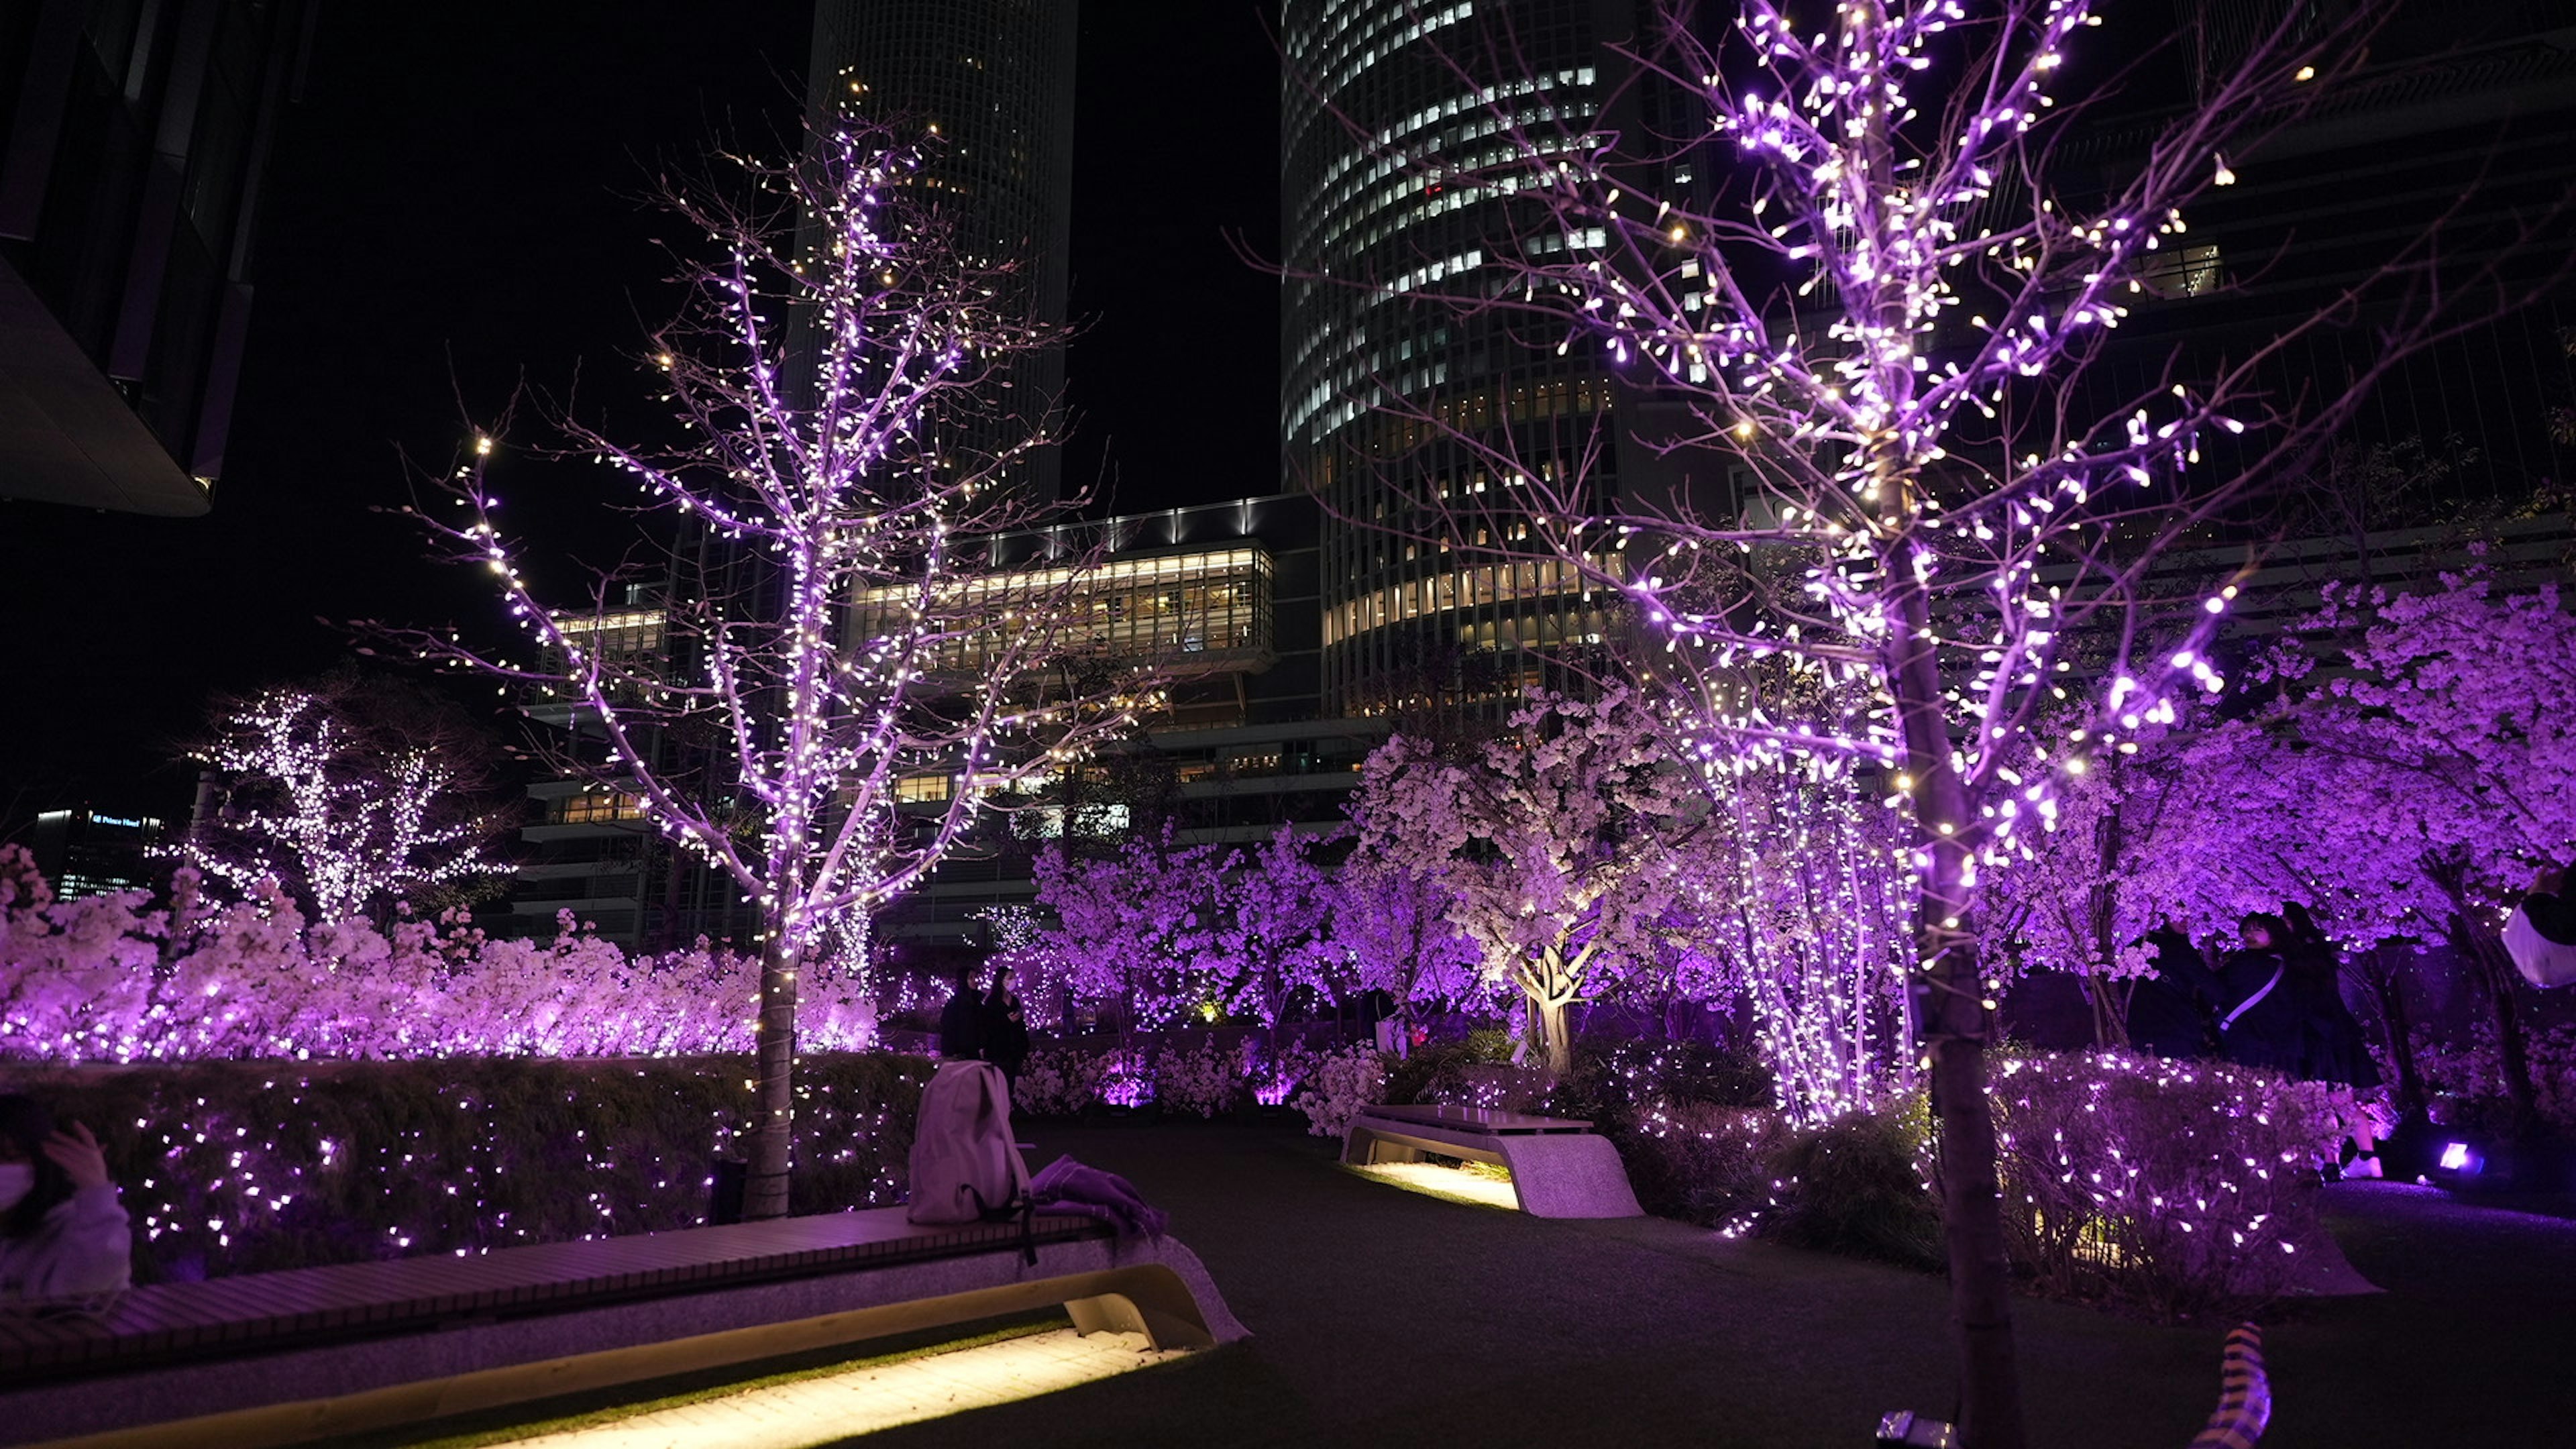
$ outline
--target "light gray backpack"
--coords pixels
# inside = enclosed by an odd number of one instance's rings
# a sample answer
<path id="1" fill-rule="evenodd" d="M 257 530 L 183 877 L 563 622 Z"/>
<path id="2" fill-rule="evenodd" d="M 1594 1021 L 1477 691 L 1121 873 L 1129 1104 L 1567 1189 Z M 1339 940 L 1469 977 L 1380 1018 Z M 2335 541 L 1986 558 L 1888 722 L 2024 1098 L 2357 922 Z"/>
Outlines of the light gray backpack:
<path id="1" fill-rule="evenodd" d="M 1030 1208 L 1030 1176 L 1012 1136 L 1007 1080 L 999 1068 L 983 1061 L 952 1061 L 941 1065 L 921 1097 L 915 1139 L 910 1155 L 911 1183 L 907 1220 L 919 1224 L 945 1224 L 1025 1218 Z"/>

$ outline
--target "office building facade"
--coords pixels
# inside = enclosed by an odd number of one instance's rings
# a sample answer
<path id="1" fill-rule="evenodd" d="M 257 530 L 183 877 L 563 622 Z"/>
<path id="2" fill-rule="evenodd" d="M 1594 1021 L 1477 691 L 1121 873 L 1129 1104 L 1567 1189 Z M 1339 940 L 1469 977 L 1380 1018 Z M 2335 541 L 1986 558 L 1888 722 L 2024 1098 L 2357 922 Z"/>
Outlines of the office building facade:
<path id="1" fill-rule="evenodd" d="M 2262 362 L 2258 382 L 2267 403 L 2302 412 L 2335 398 L 2386 362 L 2387 334 L 2441 299 L 2442 338 L 2379 375 L 2304 486 L 2249 523 L 2264 537 L 2285 532 L 2324 540 L 2376 530 L 2417 530 L 2481 513 L 2547 512 L 2576 464 L 2576 313 L 2564 263 L 2576 236 L 2576 148 L 2566 141 L 2576 120 L 2576 5 L 2547 1 L 2482 7 L 2475 16 L 2432 3 L 2397 4 L 2368 39 L 2367 63 L 2246 154 L 2229 157 L 2233 178 L 2189 209 L 2189 231 L 2154 272 L 2095 376 L 2102 407 L 2159 386 L 2166 376 L 2203 377 L 2262 350 L 2286 330 L 2325 317 Z M 2263 7 L 2185 0 L 2183 10 L 2208 36 L 2175 101 L 2196 105 L 2256 41 Z M 2055 153 L 2072 189 L 2088 177 L 2117 177 L 2136 164 L 2162 115 L 2086 126 Z M 2338 24 L 2335 7 L 2317 7 L 2315 25 Z"/>
<path id="2" fill-rule="evenodd" d="M 1032 899 L 1034 858 L 1059 834 L 1171 829 L 1184 841 L 1253 842 L 1286 825 L 1317 831 L 1338 824 L 1363 757 L 1386 736 L 1385 720 L 1339 718 L 1322 701 L 1321 511 L 1311 494 L 1281 494 L 1165 509 L 983 540 L 989 572 L 963 585 L 1005 599 L 1098 550 L 1098 563 L 1076 587 L 1067 658 L 1146 666 L 1160 674 L 1167 702 L 1115 746 L 1074 768 L 1035 809 L 988 817 L 979 834 L 877 924 L 878 939 L 962 940 L 977 937 L 976 911 Z M 481 923 L 500 934 L 548 935 L 563 910 L 619 943 L 655 950 L 684 946 L 697 936 L 744 941 L 755 927 L 732 884 L 658 838 L 635 795 L 568 778 L 531 787 L 522 863 L 506 903 L 484 912 Z M 662 606 L 640 593 L 602 616 L 558 621 L 604 657 L 668 660 Z M 984 640 L 969 634 L 949 642 L 933 673 L 966 679 L 985 668 Z M 928 771 L 900 783 L 901 804 L 935 810 L 957 785 L 952 776 Z M 530 717 L 571 733 L 585 729 L 586 711 L 558 701 L 530 701 Z M 854 601 L 861 627 L 874 600 Z"/>
<path id="3" fill-rule="evenodd" d="M 1073 636 L 1075 653 L 1147 666 L 1160 674 L 1168 701 L 1121 741 L 1070 770 L 1060 784 L 1064 803 L 993 819 L 979 839 L 942 866 L 922 888 L 892 906 L 878 926 L 881 940 L 979 940 L 977 913 L 989 906 L 1026 904 L 1034 897 L 1033 859 L 1066 832 L 1108 838 L 1169 828 L 1182 843 L 1258 841 L 1284 826 L 1312 833 L 1336 829 L 1364 758 L 1388 733 L 1385 719 L 1344 717 L 1327 708 L 1322 691 L 1325 518 L 1312 494 L 1290 493 L 1125 515 L 1060 531 L 992 540 L 995 586 L 1051 567 L 1051 556 L 1103 548 L 1100 566 L 1079 589 Z M 951 781 L 926 775 L 905 786 L 925 806 L 944 800 Z M 948 664 L 961 674 L 975 668 L 975 641 L 963 640 Z"/>
<path id="4" fill-rule="evenodd" d="M 1616 620 L 1565 563 L 1493 557 L 1527 534 L 1504 503 L 1512 480 L 1456 444 L 1456 434 L 1486 439 L 1535 472 L 1579 468 L 1601 490 L 1638 486 L 1647 471 L 1666 471 L 1618 423 L 1618 409 L 1633 406 L 1593 350 L 1561 350 L 1508 316 L 1427 300 L 1487 298 L 1503 273 L 1487 261 L 1499 238 L 1537 254 L 1586 242 L 1545 233 L 1531 207 L 1473 174 L 1511 162 L 1519 133 L 1568 145 L 1610 123 L 1623 100 L 1615 44 L 1629 38 L 1639 9 L 1631 0 L 1288 0 L 1283 11 L 1282 197 L 1286 267 L 1281 336 L 1283 462 L 1292 486 L 1310 489 L 1323 505 L 1323 696 L 1331 712 L 1374 716 L 1423 706 L 1491 713 L 1533 686 L 1574 684 L 1548 661 L 1605 644 Z"/>
<path id="5" fill-rule="evenodd" d="M 28 844 L 37 869 L 51 885 L 57 897 L 66 899 L 148 889 L 167 869 L 158 857 L 167 826 L 156 817 L 112 815 L 83 806 L 39 812 Z"/>

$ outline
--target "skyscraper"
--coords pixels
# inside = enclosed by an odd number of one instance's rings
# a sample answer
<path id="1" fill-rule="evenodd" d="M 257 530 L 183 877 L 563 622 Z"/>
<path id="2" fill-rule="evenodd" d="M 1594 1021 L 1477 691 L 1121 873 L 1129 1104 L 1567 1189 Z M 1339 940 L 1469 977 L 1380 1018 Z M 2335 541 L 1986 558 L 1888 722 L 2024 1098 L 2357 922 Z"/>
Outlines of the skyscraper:
<path id="1" fill-rule="evenodd" d="M 1534 134 L 1581 133 L 1600 122 L 1616 88 L 1608 44 L 1626 37 L 1635 7 L 1626 0 L 1285 0 L 1282 144 L 1285 283 L 1281 348 L 1283 454 L 1291 485 L 1311 487 L 1324 501 L 1324 696 L 1331 710 L 1362 714 L 1415 705 L 1482 707 L 1549 680 L 1548 655 L 1601 643 L 1610 622 L 1565 564 L 1475 557 L 1437 543 L 1438 521 L 1408 514 L 1407 499 L 1481 512 L 1509 480 L 1488 476 L 1443 434 L 1509 435 L 1518 454 L 1539 467 L 1570 467 L 1596 421 L 1619 404 L 1604 368 L 1512 330 L 1506 317 L 1413 301 L 1402 292 L 1474 293 L 1494 238 L 1514 234 L 1511 196 L 1437 175 L 1501 164 L 1515 154 L 1506 120 Z M 1642 465 L 1616 427 L 1591 475 L 1605 488 Z M 1469 544 L 1509 545 L 1508 518 L 1470 525 Z M 1438 427 L 1372 410 L 1395 398 L 1437 415 Z"/>
<path id="2" fill-rule="evenodd" d="M 1061 324 L 1067 309 L 1077 8 L 1075 0 L 817 0 L 808 75 L 809 103 L 815 108 L 854 99 L 871 118 L 917 123 L 935 132 L 941 143 L 918 183 L 940 194 L 969 259 L 982 264 L 1016 264 L 1025 290 L 1019 303 L 1032 320 Z M 1060 398 L 1065 373 L 1061 348 L 1028 354 L 1012 371 L 1010 397 L 986 401 L 1026 418 Z M 1004 478 L 1043 500 L 1060 496 L 1059 462 L 1054 449 L 1040 449 Z M 971 424 L 943 443 L 968 450 L 1026 435 L 1004 422 L 988 440 Z"/>

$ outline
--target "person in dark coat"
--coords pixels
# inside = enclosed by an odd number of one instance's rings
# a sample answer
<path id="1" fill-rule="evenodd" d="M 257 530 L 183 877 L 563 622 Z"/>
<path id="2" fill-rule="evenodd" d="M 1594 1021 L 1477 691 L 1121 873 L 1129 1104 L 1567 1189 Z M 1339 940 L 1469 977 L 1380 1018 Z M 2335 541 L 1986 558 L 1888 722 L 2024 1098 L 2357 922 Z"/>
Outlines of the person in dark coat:
<path id="1" fill-rule="evenodd" d="M 980 1020 L 983 1059 L 999 1066 L 1014 1089 L 1030 1050 L 1023 1003 L 1010 989 L 1011 968 L 1004 966 L 996 970 L 992 988 L 983 1003 Z"/>
<path id="2" fill-rule="evenodd" d="M 2288 981 L 2288 963 L 2281 947 L 2288 929 L 2279 918 L 2265 913 L 2246 916 L 2240 926 L 2239 948 L 2227 954 L 2219 965 L 2221 1054 L 2233 1065 L 2270 1069 L 2295 1076 L 2304 1069 L 2304 1014 Z"/>
<path id="3" fill-rule="evenodd" d="M 939 1052 L 943 1060 L 973 1060 L 979 1056 L 982 1043 L 982 1007 L 973 981 L 971 969 L 961 967 L 955 975 L 954 991 L 940 1015 Z"/>
<path id="4" fill-rule="evenodd" d="M 2308 911 L 2296 902 L 2284 906 L 2288 935 L 2283 952 L 2288 965 L 2287 984 L 2300 1008 L 2303 1022 L 2303 1078 L 2367 1089 L 2379 1086 L 2383 1079 L 2367 1047 L 2361 1025 L 2343 999 L 2340 986 L 2340 957 Z"/>
<path id="5" fill-rule="evenodd" d="M 2369 1091 L 2384 1080 L 2367 1046 L 2362 1027 L 2342 997 L 2339 955 L 2305 906 L 2292 902 L 2283 907 L 2288 931 L 2283 949 L 2288 968 L 2286 983 L 2302 1015 L 2302 1078 Z M 2382 1175 L 2372 1127 L 2366 1115 L 2358 1117 L 2350 1129 L 2355 1152 L 2346 1175 L 2372 1177 Z"/>
<path id="6" fill-rule="evenodd" d="M 2221 986 L 2185 933 L 2168 920 L 2144 939 L 2152 953 L 2152 972 L 2131 982 L 2125 1023 L 2131 1046 L 2137 1051 L 2169 1059 L 2192 1059 L 2210 1056 L 2214 1024 L 2212 1004 L 2219 996 Z"/>

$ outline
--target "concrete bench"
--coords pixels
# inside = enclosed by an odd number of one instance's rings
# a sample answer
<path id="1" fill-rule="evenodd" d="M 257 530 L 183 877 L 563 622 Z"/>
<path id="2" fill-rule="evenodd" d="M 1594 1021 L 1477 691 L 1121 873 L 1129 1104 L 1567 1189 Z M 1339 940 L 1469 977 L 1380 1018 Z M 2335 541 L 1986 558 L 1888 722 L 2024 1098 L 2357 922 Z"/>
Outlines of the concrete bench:
<path id="1" fill-rule="evenodd" d="M 1040 1213 L 1033 1222 L 1034 1265 L 1025 1264 L 1019 1223 L 915 1227 L 898 1207 L 488 1252 L 333 1266 L 139 1288 L 122 1295 L 102 1318 L 0 1313 L 0 1443 L 21 1444 L 79 1435 L 84 1449 L 289 1444 L 1061 1305 L 1079 1331 L 1143 1331 L 1157 1348 L 1208 1347 L 1245 1336 L 1193 1254 L 1176 1240 L 1121 1242 L 1096 1218 Z"/>
<path id="2" fill-rule="evenodd" d="M 1613 1144 L 1593 1132 L 1589 1121 L 1465 1107 L 1380 1105 L 1361 1109 L 1347 1128 L 1342 1161 L 1355 1166 L 1417 1161 L 1429 1154 L 1500 1165 L 1509 1170 L 1518 1205 L 1533 1216 L 1557 1218 L 1635 1217 L 1643 1215 Z"/>

